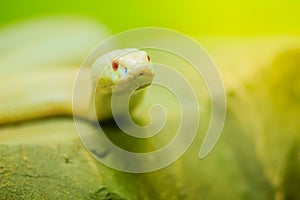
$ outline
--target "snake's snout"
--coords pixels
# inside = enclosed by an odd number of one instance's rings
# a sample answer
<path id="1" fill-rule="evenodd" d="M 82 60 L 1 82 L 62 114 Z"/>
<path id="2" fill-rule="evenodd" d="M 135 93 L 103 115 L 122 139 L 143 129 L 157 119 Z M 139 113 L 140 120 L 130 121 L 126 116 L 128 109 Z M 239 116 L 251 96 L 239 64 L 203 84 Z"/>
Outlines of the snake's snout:
<path id="1" fill-rule="evenodd" d="M 135 67 L 130 70 L 127 71 L 126 75 L 122 76 L 119 81 L 120 82 L 127 82 L 132 81 L 136 79 L 141 79 L 141 77 L 146 77 L 144 78 L 150 79 L 152 80 L 155 74 L 154 71 L 153 66 L 151 64 L 148 64 L 144 65 L 140 65 Z"/>
<path id="2" fill-rule="evenodd" d="M 101 78 L 93 81 L 98 85 L 99 84 L 103 91 L 108 93 L 115 92 L 115 88 L 118 84 L 120 89 L 121 87 L 122 89 L 118 91 L 129 91 L 133 88 L 139 88 L 144 87 L 151 84 L 155 75 L 153 65 L 150 61 L 150 57 L 147 52 L 141 50 L 133 49 L 126 49 L 122 50 L 117 50 L 113 52 L 102 58 L 104 63 L 108 63 L 106 65 L 105 72 L 99 77 Z M 102 63 L 100 58 L 94 65 L 94 69 L 98 69 L 98 66 Z M 105 66 L 105 64 L 102 65 Z"/>

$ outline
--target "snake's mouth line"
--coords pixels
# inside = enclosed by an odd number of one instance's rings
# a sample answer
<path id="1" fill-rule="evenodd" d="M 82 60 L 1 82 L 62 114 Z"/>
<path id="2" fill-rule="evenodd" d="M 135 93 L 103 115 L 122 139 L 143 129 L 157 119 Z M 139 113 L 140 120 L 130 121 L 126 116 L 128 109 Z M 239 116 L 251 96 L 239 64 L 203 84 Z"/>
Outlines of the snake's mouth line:
<path id="1" fill-rule="evenodd" d="M 139 78 L 140 77 L 146 77 L 153 78 L 155 74 L 152 66 L 148 65 L 143 65 L 136 67 L 127 72 L 127 74 L 120 78 L 117 83 L 120 84 L 121 84 L 132 81 Z"/>
<path id="2" fill-rule="evenodd" d="M 129 92 L 130 93 L 134 91 L 138 91 L 147 87 L 150 85 L 151 85 L 153 78 L 154 77 L 148 74 L 141 74 L 134 77 L 130 77 L 130 78 L 127 77 L 123 79 L 120 79 L 117 84 L 113 84 L 111 87 L 112 93 L 118 94 L 125 93 Z"/>
<path id="3" fill-rule="evenodd" d="M 121 93 L 132 92 L 133 90 L 137 91 L 141 89 L 145 88 L 150 85 L 152 81 L 155 74 L 152 66 L 148 64 L 147 65 L 143 65 L 137 66 L 130 70 L 128 70 L 126 74 L 122 76 L 116 81 L 109 84 L 103 85 L 104 84 L 98 86 L 104 90 L 102 91 L 106 91 L 109 93 L 117 93 L 115 94 Z"/>

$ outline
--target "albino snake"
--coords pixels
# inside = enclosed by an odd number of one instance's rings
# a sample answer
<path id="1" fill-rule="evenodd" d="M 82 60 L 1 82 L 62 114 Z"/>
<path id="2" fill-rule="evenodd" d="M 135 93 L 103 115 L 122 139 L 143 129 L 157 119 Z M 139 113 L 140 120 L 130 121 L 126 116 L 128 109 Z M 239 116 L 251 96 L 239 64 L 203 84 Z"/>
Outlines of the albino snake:
<path id="1" fill-rule="evenodd" d="M 117 84 L 122 85 L 122 92 L 127 92 L 129 83 L 136 81 L 147 83 L 151 82 L 154 76 L 154 71 L 150 63 L 150 57 L 145 51 L 134 49 L 124 49 L 122 50 L 115 50 L 99 57 L 94 63 L 91 69 L 81 71 L 80 73 L 85 73 L 83 82 L 78 83 L 80 87 L 84 87 L 82 95 L 89 98 L 79 99 L 80 104 L 78 109 L 72 111 L 73 84 L 76 79 L 77 71 L 73 69 L 63 69 L 35 72 L 37 73 L 19 74 L 15 74 L 12 76 L 5 76 L 1 77 L 1 82 L 6 83 L 13 83 L 12 85 L 4 84 L 0 84 L 0 124 L 5 124 L 44 117 L 64 115 L 70 116 L 73 115 L 89 119 L 93 118 L 89 114 L 92 109 L 96 109 L 97 118 L 99 121 L 112 118 L 110 103 L 112 94 Z M 132 110 L 142 99 L 144 90 L 142 90 L 134 102 L 130 104 Z"/>

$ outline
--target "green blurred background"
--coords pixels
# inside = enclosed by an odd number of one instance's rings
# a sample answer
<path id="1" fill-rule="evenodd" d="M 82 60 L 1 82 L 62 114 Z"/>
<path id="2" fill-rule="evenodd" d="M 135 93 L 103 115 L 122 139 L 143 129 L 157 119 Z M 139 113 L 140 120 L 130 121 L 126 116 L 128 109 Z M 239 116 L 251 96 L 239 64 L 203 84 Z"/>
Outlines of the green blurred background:
<path id="1" fill-rule="evenodd" d="M 26 18 L 57 14 L 65 14 L 89 16 L 96 19 L 105 25 L 115 33 L 128 29 L 147 26 L 159 26 L 174 29 L 190 35 L 242 35 L 281 34 L 300 34 L 299 18 L 300 2 L 296 0 L 262 1 L 257 0 L 251 1 L 241 1 L 235 0 L 223 1 L 219 0 L 209 1 L 193 1 L 189 0 L 183 1 L 163 1 L 159 0 L 147 1 L 99 1 L 95 0 L 77 1 L 61 1 L 57 0 L 47 1 L 27 0 L 29 1 L 14 0 L 10 1 L 1 1 L 0 6 L 0 22 L 2 26 Z"/>

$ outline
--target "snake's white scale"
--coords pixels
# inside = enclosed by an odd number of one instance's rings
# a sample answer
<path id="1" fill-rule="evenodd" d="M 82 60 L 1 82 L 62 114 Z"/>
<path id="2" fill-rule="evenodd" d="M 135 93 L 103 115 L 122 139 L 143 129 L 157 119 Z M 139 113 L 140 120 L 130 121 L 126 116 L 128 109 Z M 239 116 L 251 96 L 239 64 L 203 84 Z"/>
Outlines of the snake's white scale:
<path id="1" fill-rule="evenodd" d="M 77 75 L 77 70 L 71 69 L 55 69 L 31 73 L 16 74 L 9 76 L 1 76 L 1 83 L 10 83 L 0 85 L 0 124 L 5 124 L 44 117 L 64 115 L 72 116 L 73 114 L 81 117 L 90 119 L 87 109 L 91 110 L 96 107 L 97 117 L 99 121 L 107 119 L 111 117 L 111 110 L 110 105 L 111 97 L 116 85 L 124 86 L 121 91 L 126 93 L 128 83 L 138 80 L 141 82 L 151 82 L 154 76 L 154 71 L 150 63 L 150 57 L 145 51 L 134 49 L 124 49 L 120 50 L 115 50 L 101 56 L 95 61 L 91 69 L 81 70 L 85 77 L 79 85 L 84 87 L 82 97 L 86 95 L 90 98 L 82 98 L 82 102 L 80 102 L 80 108 L 75 110 L 79 113 L 73 113 L 72 107 L 73 85 Z M 144 91 L 141 91 L 132 106 L 135 107 L 142 99 Z"/>

